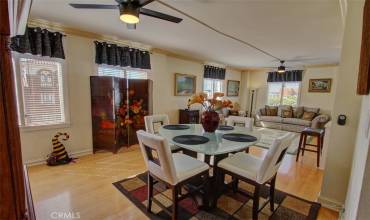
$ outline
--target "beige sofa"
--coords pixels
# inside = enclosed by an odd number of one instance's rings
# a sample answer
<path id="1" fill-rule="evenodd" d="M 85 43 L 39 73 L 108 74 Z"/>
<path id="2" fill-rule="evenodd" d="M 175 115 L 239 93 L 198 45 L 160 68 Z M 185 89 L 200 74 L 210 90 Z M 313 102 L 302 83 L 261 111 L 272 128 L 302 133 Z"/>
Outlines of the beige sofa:
<path id="1" fill-rule="evenodd" d="M 313 108 L 300 106 L 298 107 L 293 107 L 294 116 L 287 118 L 282 117 L 281 113 L 283 108 L 284 109 L 289 106 L 279 106 L 277 116 L 268 116 L 263 113 L 265 113 L 264 108 L 258 110 L 255 116 L 255 126 L 283 130 L 287 131 L 300 132 L 306 127 L 319 128 L 324 128 L 325 124 L 330 120 L 330 116 L 327 114 L 320 114 L 320 108 Z M 306 120 L 302 119 L 302 114 L 296 113 L 299 111 L 315 112 L 316 116 L 311 120 Z"/>

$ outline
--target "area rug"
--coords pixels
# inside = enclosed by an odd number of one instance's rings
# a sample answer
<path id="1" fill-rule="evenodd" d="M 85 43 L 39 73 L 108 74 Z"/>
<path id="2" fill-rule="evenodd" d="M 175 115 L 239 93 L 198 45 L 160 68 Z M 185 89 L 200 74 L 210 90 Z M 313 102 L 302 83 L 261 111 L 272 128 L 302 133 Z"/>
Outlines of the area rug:
<path id="1" fill-rule="evenodd" d="M 218 200 L 217 208 L 206 211 L 198 208 L 197 203 L 200 203 L 200 199 L 195 197 L 190 197 L 180 201 L 178 219 L 183 220 L 224 219 L 252 219 L 252 200 L 239 193 L 234 193 L 229 189 Z M 321 206 L 319 203 L 311 202 L 283 192 L 276 190 L 275 199 L 275 211 L 271 212 L 268 204 L 259 214 L 259 220 L 267 219 L 276 220 L 276 219 L 293 220 L 312 220 L 317 218 L 319 210 Z M 143 173 L 134 177 L 126 179 L 113 183 L 116 188 L 151 219 L 156 220 L 171 219 L 169 215 L 157 205 L 153 201 L 151 214 L 146 211 L 147 197 L 147 174 Z M 171 210 L 172 203 L 171 198 L 171 190 L 166 188 L 162 183 L 156 183 L 154 189 L 154 197 L 164 206 Z M 243 192 L 251 194 L 254 191 L 253 186 L 240 182 L 239 186 Z M 262 188 L 262 194 L 260 204 L 263 204 L 268 196 L 268 187 Z"/>

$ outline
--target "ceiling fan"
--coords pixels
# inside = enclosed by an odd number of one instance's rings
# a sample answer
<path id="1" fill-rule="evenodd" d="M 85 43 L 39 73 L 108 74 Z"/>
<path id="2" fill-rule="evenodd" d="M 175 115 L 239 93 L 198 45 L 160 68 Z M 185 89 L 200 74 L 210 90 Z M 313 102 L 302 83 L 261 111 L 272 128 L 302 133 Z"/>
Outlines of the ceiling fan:
<path id="1" fill-rule="evenodd" d="M 266 68 L 270 68 L 277 72 L 277 73 L 281 74 L 285 73 L 287 69 L 301 69 L 301 67 L 289 67 L 285 65 L 286 60 L 279 60 L 280 64 L 280 65 L 276 67 L 277 66 L 263 67 Z"/>
<path id="2" fill-rule="evenodd" d="M 142 7 L 154 1 L 155 0 L 115 0 L 117 4 L 108 5 L 102 4 L 88 4 L 70 3 L 69 5 L 77 9 L 118 9 L 120 14 L 120 20 L 126 23 L 129 29 L 136 29 L 136 24 L 140 22 L 139 14 L 140 14 L 164 20 L 175 23 L 180 23 L 183 19 L 166 14 L 148 9 Z"/>

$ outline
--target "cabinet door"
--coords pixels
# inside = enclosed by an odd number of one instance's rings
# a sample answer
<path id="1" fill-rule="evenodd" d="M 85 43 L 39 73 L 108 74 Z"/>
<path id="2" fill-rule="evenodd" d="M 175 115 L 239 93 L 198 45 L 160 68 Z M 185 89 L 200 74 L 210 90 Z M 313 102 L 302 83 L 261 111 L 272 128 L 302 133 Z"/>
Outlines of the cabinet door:
<path id="1" fill-rule="evenodd" d="M 115 109 L 114 105 L 115 101 L 114 78 L 113 77 L 91 76 L 90 80 L 91 86 L 91 100 L 93 136 L 93 143 L 94 151 L 101 149 L 115 149 L 116 140 L 115 129 Z"/>
<path id="2" fill-rule="evenodd" d="M 141 129 L 145 129 L 144 116 L 149 114 L 149 80 L 133 79 L 128 79 L 128 87 L 129 109 L 129 117 L 132 123 L 132 124 L 128 133 L 129 135 L 129 143 L 130 145 L 138 143 L 136 135 L 136 131 Z"/>

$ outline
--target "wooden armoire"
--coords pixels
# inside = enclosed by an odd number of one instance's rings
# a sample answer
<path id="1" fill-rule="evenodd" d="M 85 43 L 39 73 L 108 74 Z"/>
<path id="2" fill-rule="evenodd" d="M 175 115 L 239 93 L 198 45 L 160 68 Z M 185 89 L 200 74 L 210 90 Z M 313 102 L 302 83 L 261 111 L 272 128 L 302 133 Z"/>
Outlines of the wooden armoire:
<path id="1" fill-rule="evenodd" d="M 151 111 L 151 103 L 150 99 L 151 95 L 151 80 L 131 79 L 107 76 L 90 76 L 91 98 L 92 131 L 93 139 L 93 151 L 106 150 L 115 153 L 117 152 L 119 148 L 126 146 L 127 147 L 137 143 L 136 130 L 145 129 L 144 116 L 149 114 Z"/>

